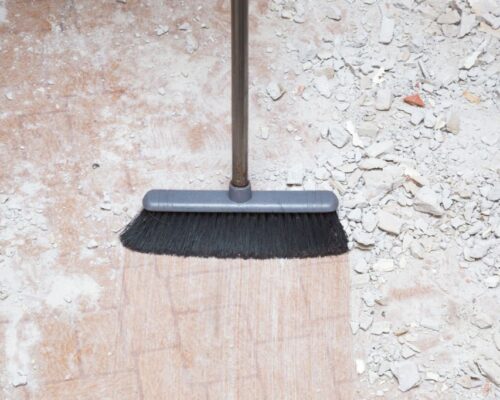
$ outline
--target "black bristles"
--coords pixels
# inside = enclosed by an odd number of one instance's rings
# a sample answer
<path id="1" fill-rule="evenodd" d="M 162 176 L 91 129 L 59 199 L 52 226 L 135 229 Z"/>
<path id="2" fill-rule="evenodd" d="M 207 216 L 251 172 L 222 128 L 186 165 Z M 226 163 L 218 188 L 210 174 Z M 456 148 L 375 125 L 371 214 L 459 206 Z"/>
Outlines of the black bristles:
<path id="1" fill-rule="evenodd" d="M 275 214 L 257 213 L 172 213 L 152 212 L 144 210 L 126 226 L 120 236 L 123 246 L 135 251 L 154 254 L 201 257 L 258 259 L 281 258 L 305 258 L 337 255 L 347 252 L 347 238 L 336 212 L 328 213 Z"/>

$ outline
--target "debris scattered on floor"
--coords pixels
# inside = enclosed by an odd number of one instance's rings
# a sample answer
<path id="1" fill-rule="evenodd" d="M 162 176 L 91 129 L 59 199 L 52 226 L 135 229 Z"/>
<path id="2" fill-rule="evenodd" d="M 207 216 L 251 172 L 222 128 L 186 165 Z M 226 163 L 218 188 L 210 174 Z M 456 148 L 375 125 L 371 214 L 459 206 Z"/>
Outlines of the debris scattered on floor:
<path id="1" fill-rule="evenodd" d="M 267 91 L 268 95 L 272 98 L 272 100 L 276 101 L 278 100 L 284 95 L 285 91 L 279 83 L 275 82 L 271 82 L 267 87 Z"/>

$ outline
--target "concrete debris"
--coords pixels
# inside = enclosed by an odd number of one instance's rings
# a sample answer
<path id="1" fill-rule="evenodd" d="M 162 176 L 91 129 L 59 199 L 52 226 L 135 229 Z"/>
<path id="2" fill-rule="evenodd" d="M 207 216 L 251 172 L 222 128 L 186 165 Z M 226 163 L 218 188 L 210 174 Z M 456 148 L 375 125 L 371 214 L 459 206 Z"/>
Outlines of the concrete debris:
<path id="1" fill-rule="evenodd" d="M 356 367 L 356 371 L 358 375 L 362 375 L 366 370 L 366 366 L 365 362 L 361 359 L 356 359 L 355 362 Z"/>
<path id="2" fill-rule="evenodd" d="M 497 276 L 491 276 L 487 278 L 486 278 L 484 282 L 487 288 L 494 289 L 498 287 L 500 282 L 500 276 L 496 275 Z"/>
<path id="3" fill-rule="evenodd" d="M 349 120 L 345 122 L 345 127 L 346 131 L 350 133 L 352 137 L 352 142 L 353 146 L 361 148 L 365 148 L 363 142 L 359 136 L 356 128 L 353 122 Z"/>
<path id="4" fill-rule="evenodd" d="M 391 259 L 379 259 L 373 266 L 373 270 L 379 272 L 389 272 L 393 271 L 395 267 L 394 265 L 394 261 Z"/>
<path id="5" fill-rule="evenodd" d="M 178 30 L 183 31 L 191 31 L 192 29 L 191 24 L 187 22 L 184 22 L 179 25 L 178 26 Z"/>
<path id="6" fill-rule="evenodd" d="M 319 93 L 323 96 L 327 98 L 331 98 L 333 92 L 332 91 L 331 83 L 330 82 L 326 76 L 322 75 L 322 76 L 317 77 L 314 82 L 314 86 Z"/>
<path id="7" fill-rule="evenodd" d="M 287 179 L 287 185 L 290 186 L 300 186 L 303 184 L 304 178 L 304 170 L 303 165 L 299 164 L 295 164 L 288 170 Z"/>
<path id="8" fill-rule="evenodd" d="M 461 386 L 466 389 L 471 389 L 479 387 L 483 385 L 482 381 L 476 377 L 465 375 L 457 379 L 457 383 Z"/>
<path id="9" fill-rule="evenodd" d="M 419 172 L 412 168 L 406 168 L 404 172 L 404 176 L 408 179 L 410 179 L 414 182 L 419 186 L 425 186 L 429 184 L 428 180 L 422 176 Z"/>
<path id="10" fill-rule="evenodd" d="M 386 111 L 390 110 L 393 101 L 393 97 L 392 92 L 388 89 L 379 89 L 377 92 L 375 102 L 375 106 L 376 110 L 382 111 Z"/>
<path id="11" fill-rule="evenodd" d="M 481 373 L 484 376 L 496 385 L 500 386 L 500 365 L 491 359 L 482 357 L 475 360 L 475 362 Z"/>
<path id="12" fill-rule="evenodd" d="M 445 13 L 440 15 L 436 21 L 440 24 L 457 24 L 461 21 L 460 14 L 455 10 L 450 10 Z"/>
<path id="13" fill-rule="evenodd" d="M 363 170 L 383 169 L 383 168 L 387 166 L 387 162 L 383 160 L 376 158 L 369 158 L 362 160 L 359 164 L 359 168 Z"/>
<path id="14" fill-rule="evenodd" d="M 266 90 L 268 94 L 274 102 L 280 99 L 285 94 L 285 90 L 284 89 L 279 83 L 275 82 L 270 82 L 267 87 Z"/>
<path id="15" fill-rule="evenodd" d="M 362 225 L 364 230 L 370 233 L 374 231 L 377 225 L 378 221 L 378 220 L 373 213 L 369 212 L 365 212 L 362 217 Z"/>
<path id="16" fill-rule="evenodd" d="M 484 329 L 491 328 L 493 324 L 493 322 L 490 316 L 485 313 L 481 312 L 474 314 L 471 320 L 471 323 L 475 326 L 481 329 Z"/>
<path id="17" fill-rule="evenodd" d="M 413 239 L 411 243 L 410 244 L 410 254 L 414 257 L 418 259 L 423 259 L 425 254 L 425 249 L 423 245 L 418 241 L 414 239 Z"/>
<path id="18" fill-rule="evenodd" d="M 497 328 L 493 334 L 493 341 L 497 350 L 500 351 L 500 330 Z"/>
<path id="19" fill-rule="evenodd" d="M 421 124 L 423 121 L 425 116 L 425 112 L 422 110 L 416 109 L 412 111 L 410 122 L 415 126 Z"/>
<path id="20" fill-rule="evenodd" d="M 27 380 L 27 376 L 21 372 L 18 372 L 12 380 L 11 383 L 13 387 L 15 387 L 26 386 L 28 382 Z"/>
<path id="21" fill-rule="evenodd" d="M 155 33 L 157 36 L 161 36 L 169 32 L 169 27 L 165 25 L 158 25 L 155 29 Z"/>
<path id="22" fill-rule="evenodd" d="M 391 213 L 381 210 L 378 215 L 378 228 L 390 234 L 399 235 L 404 224 L 404 222 L 402 219 Z"/>
<path id="23" fill-rule="evenodd" d="M 368 234 L 368 233 L 361 231 L 358 231 L 354 232 L 353 237 L 354 241 L 362 248 L 372 247 L 375 243 L 373 236 Z"/>
<path id="24" fill-rule="evenodd" d="M 191 34 L 188 34 L 186 37 L 186 47 L 185 45 L 186 51 L 190 54 L 192 54 L 197 51 L 199 47 L 199 43 L 195 36 Z"/>
<path id="25" fill-rule="evenodd" d="M 373 123 L 367 122 L 363 122 L 358 126 L 357 130 L 360 136 L 364 136 L 374 138 L 376 137 L 379 131 L 379 129 L 377 125 Z"/>
<path id="26" fill-rule="evenodd" d="M 92 240 L 87 243 L 87 248 L 90 249 L 94 249 L 98 247 L 98 243 L 94 240 Z"/>
<path id="27" fill-rule="evenodd" d="M 473 247 L 468 247 L 464 248 L 464 256 L 465 260 L 470 261 L 479 260 L 483 258 L 488 254 L 490 246 L 489 243 L 485 243 L 479 242 L 480 243 L 476 243 Z"/>
<path id="28" fill-rule="evenodd" d="M 380 28 L 379 37 L 379 43 L 384 44 L 388 44 L 392 42 L 394 34 L 395 22 L 393 19 L 384 16 L 382 19 Z"/>
<path id="29" fill-rule="evenodd" d="M 415 195 L 414 204 L 415 210 L 432 215 L 438 217 L 442 216 L 444 213 L 444 211 L 440 205 L 439 199 L 436 193 L 430 188 L 425 186 L 420 188 Z"/>
<path id="30" fill-rule="evenodd" d="M 388 321 L 381 321 L 373 323 L 371 328 L 370 333 L 374 335 L 378 335 L 387 334 L 391 332 L 391 323 Z"/>
<path id="31" fill-rule="evenodd" d="M 494 202 L 498 202 L 500 199 L 500 182 L 497 182 L 489 191 L 486 197 L 489 201 Z"/>
<path id="32" fill-rule="evenodd" d="M 395 144 L 391 141 L 381 141 L 383 142 L 379 142 L 375 143 L 367 148 L 366 147 L 366 151 L 367 155 L 371 158 L 375 158 L 379 156 L 392 150 L 394 145 Z"/>
<path id="33" fill-rule="evenodd" d="M 419 385 L 420 381 L 420 376 L 417 365 L 411 361 L 404 361 L 395 363 L 391 367 L 391 371 L 397 380 L 399 385 L 398 387 L 401 392 L 406 392 L 415 387 Z"/>
<path id="34" fill-rule="evenodd" d="M 354 267 L 354 271 L 360 274 L 365 274 L 369 272 L 369 266 L 366 260 L 362 259 L 356 263 Z"/>
<path id="35" fill-rule="evenodd" d="M 457 111 L 453 111 L 449 113 L 448 118 L 446 124 L 446 130 L 451 133 L 458 134 L 460 131 L 460 115 Z"/>
<path id="36" fill-rule="evenodd" d="M 340 9 L 335 5 L 330 5 L 327 10 L 326 14 L 327 18 L 337 21 L 340 21 L 342 18 L 342 13 Z"/>
<path id="37" fill-rule="evenodd" d="M 458 36 L 460 38 L 462 38 L 469 34 L 472 30 L 472 29 L 476 27 L 478 23 L 474 14 L 462 14 L 461 18 L 460 29 Z"/>
<path id="38" fill-rule="evenodd" d="M 341 126 L 337 126 L 333 125 L 327 128 L 327 140 L 336 147 L 341 148 L 343 148 L 349 141 L 350 137 Z"/>

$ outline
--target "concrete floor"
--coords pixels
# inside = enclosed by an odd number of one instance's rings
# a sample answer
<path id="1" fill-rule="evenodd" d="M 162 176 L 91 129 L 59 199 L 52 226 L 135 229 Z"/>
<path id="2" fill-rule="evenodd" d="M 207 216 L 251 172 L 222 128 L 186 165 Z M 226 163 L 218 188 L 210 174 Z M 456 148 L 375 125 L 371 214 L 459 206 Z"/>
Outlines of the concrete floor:
<path id="1" fill-rule="evenodd" d="M 0 303 L 0 382 L 4 399 L 348 399 L 352 397 L 352 361 L 349 325 L 349 268 L 347 256 L 305 261 L 226 261 L 182 259 L 131 254 L 120 246 L 116 232 L 138 211 L 143 193 L 150 187 L 225 187 L 229 168 L 230 119 L 229 108 L 229 1 L 126 1 L 5 1 L 2 7 L 6 14 L 0 24 L 0 159 L 1 225 L 0 236 L 2 283 L 8 290 L 8 297 Z M 271 174 L 274 163 L 287 163 L 291 158 L 312 157 L 306 150 L 316 142 L 284 140 L 285 131 L 265 142 L 255 140 L 251 162 L 256 187 L 274 187 L 273 181 L 256 177 Z M 268 1 L 252 1 L 252 78 L 264 81 L 272 76 L 265 49 L 272 45 L 272 22 L 264 18 Z M 261 107 L 255 91 L 252 95 L 252 124 L 255 131 L 262 120 L 277 121 L 301 112 L 300 106 L 283 103 L 269 113 Z M 160 36 L 154 32 L 159 23 L 170 26 L 170 33 Z M 178 25 L 189 21 L 193 32 L 178 31 Z M 185 45 L 199 42 L 199 49 L 190 54 Z"/>

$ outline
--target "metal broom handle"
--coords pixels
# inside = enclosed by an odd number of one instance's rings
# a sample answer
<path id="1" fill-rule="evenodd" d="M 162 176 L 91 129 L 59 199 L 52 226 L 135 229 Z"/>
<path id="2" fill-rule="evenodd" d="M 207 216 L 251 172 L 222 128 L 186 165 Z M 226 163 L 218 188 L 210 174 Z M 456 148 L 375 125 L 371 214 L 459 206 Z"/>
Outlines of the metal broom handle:
<path id="1" fill-rule="evenodd" d="M 248 0 L 231 0 L 231 26 L 232 62 L 232 178 L 231 182 L 234 187 L 244 187 L 249 184 L 248 177 Z"/>

